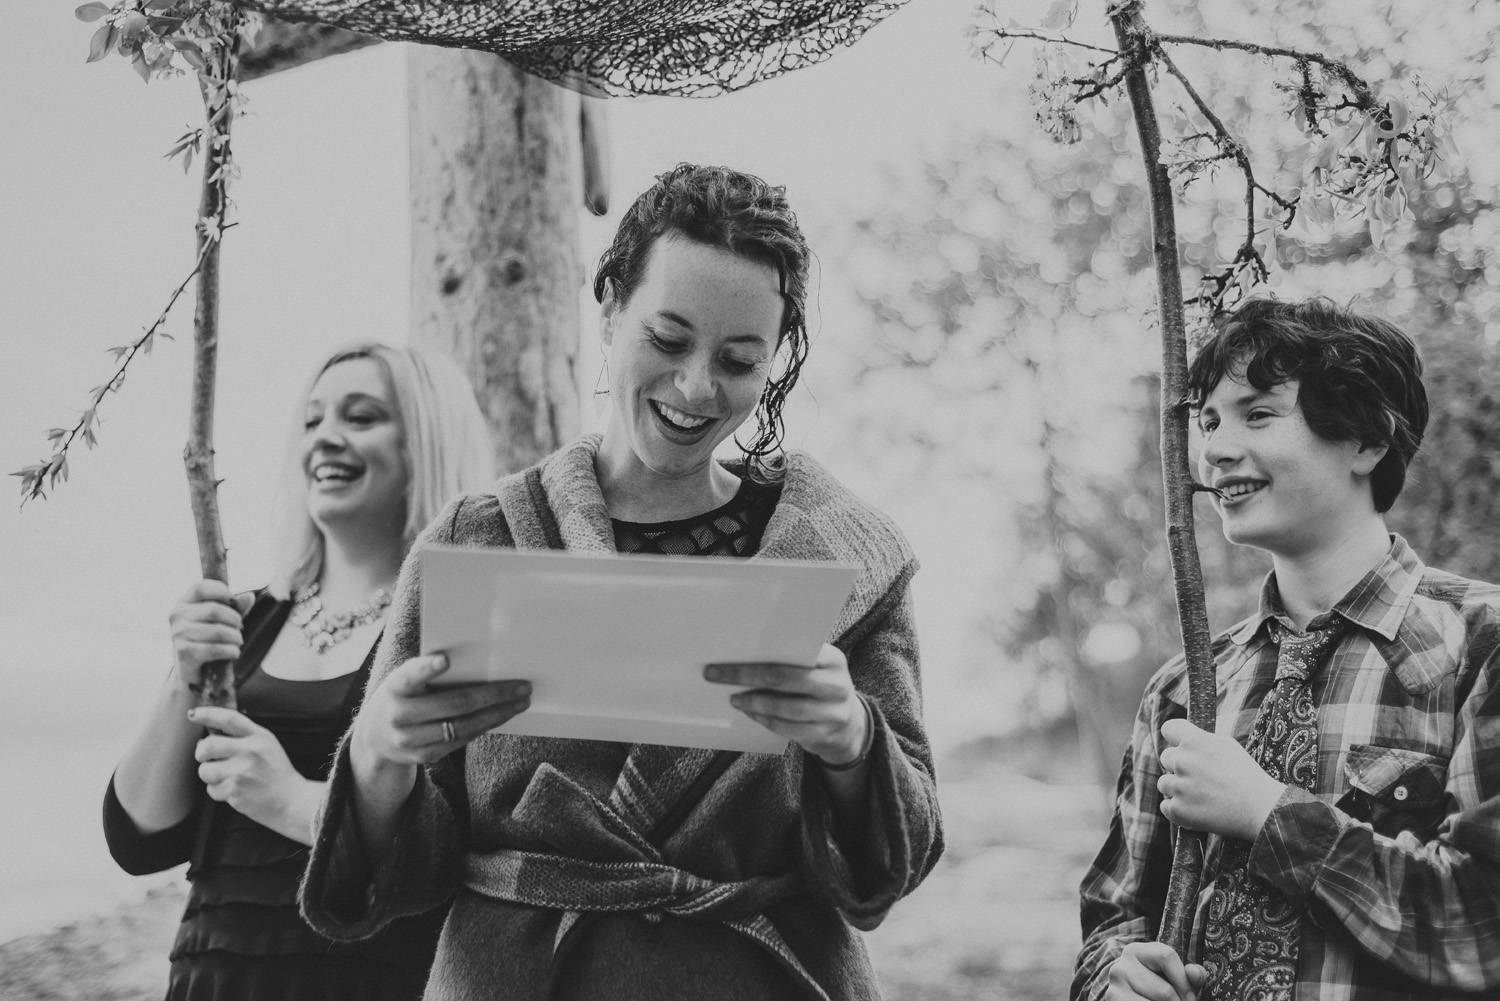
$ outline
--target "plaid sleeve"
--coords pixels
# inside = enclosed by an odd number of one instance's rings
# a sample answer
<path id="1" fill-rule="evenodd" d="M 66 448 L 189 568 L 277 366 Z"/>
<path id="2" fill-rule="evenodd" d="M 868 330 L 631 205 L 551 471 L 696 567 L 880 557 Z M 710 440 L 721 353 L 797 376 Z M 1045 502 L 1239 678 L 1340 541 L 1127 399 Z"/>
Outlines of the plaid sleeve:
<path id="1" fill-rule="evenodd" d="M 1105 842 L 1087 872 L 1081 886 L 1081 917 L 1083 938 L 1069 997 L 1095 999 L 1104 997 L 1109 968 L 1129 943 L 1154 941 L 1166 896 L 1171 864 L 1171 827 L 1160 811 L 1161 797 L 1156 784 L 1161 774 L 1158 743 L 1161 725 L 1169 719 L 1185 716 L 1185 709 L 1162 696 L 1169 675 L 1164 670 L 1146 691 L 1122 765 L 1110 829 Z"/>
<path id="2" fill-rule="evenodd" d="M 1388 838 L 1302 790 L 1290 789 L 1272 812 L 1251 850 L 1250 867 L 1293 900 L 1309 904 L 1341 925 L 1359 948 L 1377 961 L 1421 983 L 1444 989 L 1493 992 L 1500 987 L 1500 689 L 1494 687 L 1500 659 L 1491 655 L 1455 718 L 1455 744 L 1444 789 L 1450 812 L 1433 839 L 1424 843 L 1409 831 Z"/>

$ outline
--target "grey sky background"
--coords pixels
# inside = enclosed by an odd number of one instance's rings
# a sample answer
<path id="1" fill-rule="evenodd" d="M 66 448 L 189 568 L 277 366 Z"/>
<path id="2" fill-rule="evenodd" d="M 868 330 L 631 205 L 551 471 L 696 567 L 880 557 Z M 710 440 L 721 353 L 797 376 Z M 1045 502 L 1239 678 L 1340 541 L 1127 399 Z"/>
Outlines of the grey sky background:
<path id="1" fill-rule="evenodd" d="M 169 665 L 166 612 L 199 571 L 180 457 L 186 430 L 191 324 L 190 294 L 165 328 L 176 337 L 133 365 L 122 392 L 106 398 L 99 448 L 72 456 L 70 483 L 19 511 L 15 479 L 0 514 L 0 942 L 138 896 L 153 882 L 122 876 L 107 857 L 97 810 L 104 782 Z M 190 266 L 198 178 L 160 157 L 201 116 L 196 90 L 188 79 L 142 84 L 122 59 L 84 65 L 90 29 L 56 0 L 9 0 L 0 53 L 0 469 L 7 473 L 46 456 L 45 429 L 70 425 L 111 368 L 105 349 L 128 340 L 154 318 Z M 237 221 L 224 247 L 218 469 L 232 583 L 249 588 L 267 579 L 270 498 L 294 400 L 314 362 L 349 339 L 406 340 L 407 256 L 404 47 L 383 45 L 247 85 L 251 115 L 236 125 Z M 627 202 L 659 171 L 681 160 L 724 163 L 784 184 L 817 250 L 846 218 L 871 211 L 887 166 L 910 165 L 985 108 L 1010 73 L 972 58 L 965 34 L 970 0 L 916 0 L 828 63 L 712 101 L 660 99 L 610 101 L 614 203 L 609 218 L 583 222 L 583 258 L 592 265 Z M 824 448 L 839 420 L 838 402 L 819 391 L 819 342 L 860 323 L 832 261 L 825 259 L 813 353 L 790 423 L 789 442 L 809 449 L 902 522 L 925 564 L 916 586 L 932 729 L 939 748 L 989 726 L 1003 710 L 1003 692 L 980 693 L 951 666 L 965 655 L 964 622 L 974 611 L 978 555 L 953 514 L 897 484 L 883 484 Z M 581 335 L 585 427 L 594 419 L 589 393 L 598 361 L 589 302 Z"/>

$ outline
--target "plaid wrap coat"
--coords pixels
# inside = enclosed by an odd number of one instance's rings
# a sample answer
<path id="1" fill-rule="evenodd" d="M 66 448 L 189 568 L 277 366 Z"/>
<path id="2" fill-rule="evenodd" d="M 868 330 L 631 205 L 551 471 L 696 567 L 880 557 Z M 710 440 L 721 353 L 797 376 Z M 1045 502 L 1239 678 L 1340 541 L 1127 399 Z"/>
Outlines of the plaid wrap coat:
<path id="1" fill-rule="evenodd" d="M 855 831 L 837 830 L 822 777 L 795 743 L 779 756 L 743 754 L 734 760 L 678 828 L 658 846 L 645 836 L 714 759 L 713 751 L 632 744 L 621 767 L 618 744 L 489 734 L 420 773 L 389 856 L 372 865 L 364 856 L 351 801 L 348 735 L 338 753 L 301 896 L 305 917 L 323 935 L 345 939 L 369 935 L 398 915 L 417 913 L 453 898 L 426 995 L 429 999 L 647 996 L 652 963 L 683 963 L 694 972 L 676 978 L 682 996 L 746 997 L 878 998 L 878 988 L 858 929 L 870 929 L 929 873 L 943 847 L 930 748 L 920 717 L 921 697 L 909 585 L 917 563 L 896 526 L 850 494 L 807 455 L 792 452 L 778 504 L 763 535 L 760 557 L 844 561 L 864 566 L 830 638 L 846 655 L 855 685 L 871 705 L 875 722 L 866 823 Z M 593 468 L 599 438 L 587 435 L 541 462 L 539 478 L 521 473 L 500 480 L 493 495 L 471 495 L 452 504 L 417 541 L 477 547 L 545 548 L 549 517 L 567 550 L 614 552 L 613 531 Z M 419 651 L 420 563 L 414 556 L 404 566 L 370 685 Z M 554 952 L 580 913 L 591 915 L 591 929 L 567 955 L 572 971 L 555 969 Z"/>

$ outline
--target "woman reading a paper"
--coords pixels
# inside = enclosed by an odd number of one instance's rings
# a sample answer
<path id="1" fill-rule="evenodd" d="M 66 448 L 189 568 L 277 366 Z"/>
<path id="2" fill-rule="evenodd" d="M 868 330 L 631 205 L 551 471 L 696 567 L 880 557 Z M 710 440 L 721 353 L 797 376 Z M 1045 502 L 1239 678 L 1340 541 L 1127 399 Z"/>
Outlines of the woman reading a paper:
<path id="1" fill-rule="evenodd" d="M 310 922 L 334 938 L 369 935 L 394 918 L 454 897 L 427 991 L 428 998 L 864 998 L 879 993 L 857 928 L 870 928 L 927 874 L 942 848 L 929 745 L 921 723 L 917 659 L 908 588 L 916 563 L 897 528 L 846 491 L 804 453 L 780 453 L 781 409 L 806 353 L 805 307 L 809 252 L 781 190 L 733 170 L 682 165 L 663 175 L 627 212 L 595 279 L 609 370 L 610 412 L 603 436 L 586 436 L 482 495 L 451 505 L 422 540 L 449 545 L 842 561 L 863 567 L 817 664 L 706 664 L 707 679 L 748 688 L 731 696 L 740 711 L 792 742 L 779 756 L 488 733 L 529 705 L 525 680 L 439 688 L 446 657 L 419 655 L 420 559 L 406 561 L 374 680 L 336 763 L 301 900 Z M 754 414 L 757 432 L 739 461 L 721 465 L 712 452 Z"/>

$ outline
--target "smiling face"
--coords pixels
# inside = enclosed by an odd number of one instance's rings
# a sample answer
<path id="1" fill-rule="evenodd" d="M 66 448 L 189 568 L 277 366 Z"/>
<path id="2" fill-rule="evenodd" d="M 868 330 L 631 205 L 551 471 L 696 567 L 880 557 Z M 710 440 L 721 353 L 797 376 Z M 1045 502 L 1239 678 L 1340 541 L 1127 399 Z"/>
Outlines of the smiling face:
<path id="1" fill-rule="evenodd" d="M 1301 558 L 1338 544 L 1379 517 L 1374 506 L 1368 477 L 1386 450 L 1353 442 L 1333 442 L 1317 437 L 1308 426 L 1298 401 L 1298 382 L 1291 379 L 1261 392 L 1233 373 L 1220 381 L 1203 401 L 1197 423 L 1203 440 L 1198 469 L 1201 480 L 1226 494 L 1213 501 L 1222 518 L 1225 537 L 1233 543 L 1264 549 L 1279 557 Z"/>
<path id="2" fill-rule="evenodd" d="M 374 359 L 360 357 L 338 362 L 322 372 L 305 402 L 301 460 L 308 513 L 323 532 L 352 529 L 400 532 L 404 523 L 409 473 L 403 451 L 403 428 L 390 382 L 381 364 Z"/>
<path id="3" fill-rule="evenodd" d="M 611 289 L 603 299 L 600 337 L 607 346 L 612 406 L 600 453 L 625 476 L 676 480 L 703 474 L 706 487 L 714 450 L 753 413 L 767 382 L 785 311 L 775 267 L 684 238 L 666 235 L 651 247 L 643 277 L 627 303 L 619 303 Z"/>

